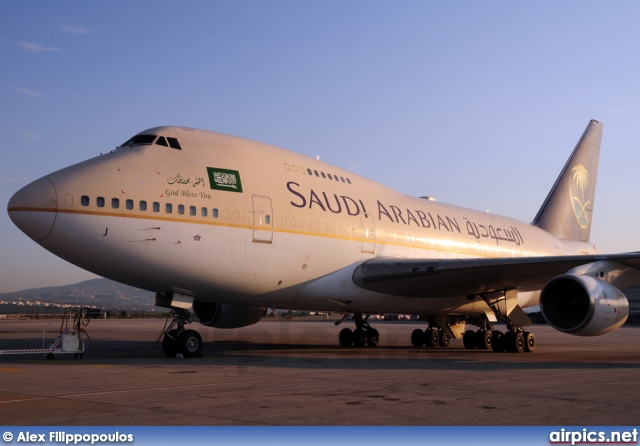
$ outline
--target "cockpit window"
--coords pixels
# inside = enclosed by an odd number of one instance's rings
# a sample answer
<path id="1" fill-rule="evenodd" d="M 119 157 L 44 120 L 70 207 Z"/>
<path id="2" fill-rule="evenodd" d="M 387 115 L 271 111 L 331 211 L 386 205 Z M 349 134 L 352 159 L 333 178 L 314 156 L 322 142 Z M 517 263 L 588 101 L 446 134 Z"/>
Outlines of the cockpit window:
<path id="1" fill-rule="evenodd" d="M 181 150 L 181 147 L 177 139 L 175 138 L 167 137 L 167 139 L 171 148 L 179 150 Z"/>
<path id="2" fill-rule="evenodd" d="M 170 147 L 178 150 L 182 150 L 177 138 L 168 137 L 153 135 L 140 134 L 133 137 L 119 147 L 130 147 L 138 145 L 149 145 L 153 144 L 158 145 L 166 147 Z"/>
<path id="3" fill-rule="evenodd" d="M 121 145 L 124 146 L 133 146 L 138 145 L 153 144 L 154 140 L 156 139 L 156 135 L 137 135 L 132 138 L 123 144 Z"/>

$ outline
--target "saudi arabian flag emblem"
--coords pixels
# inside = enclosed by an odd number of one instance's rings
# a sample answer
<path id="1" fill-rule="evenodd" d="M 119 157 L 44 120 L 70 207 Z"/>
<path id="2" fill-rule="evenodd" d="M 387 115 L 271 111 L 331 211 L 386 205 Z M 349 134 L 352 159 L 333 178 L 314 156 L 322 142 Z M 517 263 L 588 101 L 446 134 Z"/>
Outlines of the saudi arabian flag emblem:
<path id="1" fill-rule="evenodd" d="M 242 187 L 239 172 L 234 170 L 223 169 L 219 168 L 207 167 L 208 175 L 211 189 L 228 191 L 233 192 L 242 192 Z"/>

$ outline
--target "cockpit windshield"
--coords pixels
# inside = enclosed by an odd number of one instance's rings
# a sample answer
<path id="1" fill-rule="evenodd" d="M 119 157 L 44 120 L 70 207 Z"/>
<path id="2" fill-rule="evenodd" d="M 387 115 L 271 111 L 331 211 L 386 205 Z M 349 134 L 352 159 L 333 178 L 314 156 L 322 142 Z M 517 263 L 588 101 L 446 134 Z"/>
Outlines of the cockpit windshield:
<path id="1" fill-rule="evenodd" d="M 153 135 L 144 134 L 140 134 L 133 137 L 119 147 L 130 147 L 140 145 L 149 145 L 154 144 L 154 140 L 156 145 L 174 148 L 172 149 L 182 150 L 177 138 L 168 137 Z"/>
<path id="2" fill-rule="evenodd" d="M 140 135 L 136 135 L 126 142 L 120 146 L 131 146 L 149 144 L 153 144 L 154 140 L 156 139 L 156 135 L 150 135 L 138 134 Z"/>

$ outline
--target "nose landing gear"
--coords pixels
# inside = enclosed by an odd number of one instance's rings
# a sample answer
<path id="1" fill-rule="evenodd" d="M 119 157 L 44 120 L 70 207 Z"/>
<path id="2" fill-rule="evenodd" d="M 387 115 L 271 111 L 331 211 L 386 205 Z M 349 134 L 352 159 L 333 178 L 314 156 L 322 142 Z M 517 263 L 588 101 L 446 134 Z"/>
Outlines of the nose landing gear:
<path id="1" fill-rule="evenodd" d="M 185 329 L 185 324 L 197 321 L 197 319 L 190 311 L 183 309 L 172 309 L 171 313 L 173 317 L 173 321 L 165 331 L 162 343 L 163 350 L 168 357 L 175 357 L 179 354 L 185 358 L 200 357 L 202 348 L 202 338 L 198 332 L 194 330 L 190 330 Z"/>
<path id="2" fill-rule="evenodd" d="M 172 293 L 156 293 L 156 305 L 161 307 L 170 309 L 173 320 L 170 325 L 166 328 L 162 342 L 163 352 L 170 357 L 176 357 L 179 355 L 184 358 L 201 357 L 201 352 L 203 343 L 201 335 L 197 331 L 185 329 L 186 324 L 199 321 L 197 317 L 188 309 L 192 307 L 193 301 L 193 297 Z"/>

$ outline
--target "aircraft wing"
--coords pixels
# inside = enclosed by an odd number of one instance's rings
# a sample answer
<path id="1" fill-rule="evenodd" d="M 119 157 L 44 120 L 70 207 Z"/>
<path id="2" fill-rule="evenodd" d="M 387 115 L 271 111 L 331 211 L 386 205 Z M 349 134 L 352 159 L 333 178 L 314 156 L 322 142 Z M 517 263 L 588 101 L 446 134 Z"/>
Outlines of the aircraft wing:
<path id="1" fill-rule="evenodd" d="M 506 258 L 448 259 L 443 260 L 427 259 L 376 258 L 365 262 L 354 270 L 353 279 L 358 286 L 373 291 L 394 295 L 409 297 L 450 297 L 471 296 L 503 290 L 516 289 L 520 291 L 530 291 L 541 290 L 548 281 L 577 267 L 593 264 L 596 268 L 601 268 L 607 274 L 602 280 L 607 281 L 618 287 L 627 287 L 640 283 L 640 251 L 635 253 L 538 257 Z"/>

